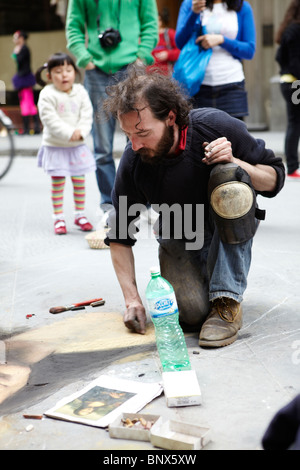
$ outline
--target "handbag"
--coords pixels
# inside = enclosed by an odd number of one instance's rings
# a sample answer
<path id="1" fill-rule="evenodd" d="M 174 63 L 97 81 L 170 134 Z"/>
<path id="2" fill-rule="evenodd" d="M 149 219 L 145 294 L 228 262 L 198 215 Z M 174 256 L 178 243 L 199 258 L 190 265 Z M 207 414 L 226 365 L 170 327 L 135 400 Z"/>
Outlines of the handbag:
<path id="1" fill-rule="evenodd" d="M 178 59 L 174 66 L 173 77 L 176 80 L 181 84 L 187 94 L 191 97 L 195 95 L 200 89 L 205 73 L 206 68 L 212 55 L 212 48 L 204 49 L 200 44 L 196 44 L 196 40 L 199 35 L 198 31 L 194 31 L 192 35 L 181 51 Z M 202 30 L 202 34 L 206 34 L 206 29 L 203 25 Z"/>

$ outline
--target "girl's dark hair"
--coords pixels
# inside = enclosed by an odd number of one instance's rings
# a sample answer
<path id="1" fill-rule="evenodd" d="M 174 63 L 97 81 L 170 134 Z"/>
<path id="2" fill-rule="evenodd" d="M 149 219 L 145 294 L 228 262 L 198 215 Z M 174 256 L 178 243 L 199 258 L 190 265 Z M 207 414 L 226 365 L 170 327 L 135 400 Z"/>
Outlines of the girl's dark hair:
<path id="1" fill-rule="evenodd" d="M 289 6 L 286 11 L 285 15 L 281 24 L 280 25 L 275 37 L 275 39 L 276 43 L 280 44 L 281 42 L 282 37 L 284 30 L 285 32 L 286 27 L 293 23 L 300 23 L 300 0 L 292 0 Z"/>
<path id="2" fill-rule="evenodd" d="M 144 65 L 132 65 L 128 67 L 127 75 L 125 79 L 105 89 L 109 97 L 105 100 L 103 109 L 107 115 L 111 114 L 117 119 L 119 112 L 121 115 L 134 111 L 139 112 L 143 107 L 148 106 L 155 118 L 162 121 L 167 118 L 171 109 L 176 115 L 176 123 L 181 130 L 189 124 L 189 113 L 192 107 L 188 99 L 184 94 L 177 82 L 162 74 L 156 71 L 151 72 L 147 72 Z"/>
<path id="3" fill-rule="evenodd" d="M 225 3 L 226 3 L 228 8 L 228 10 L 233 10 L 237 12 L 239 12 L 241 9 L 243 5 L 243 1 L 245 0 L 226 0 L 222 2 Z M 206 0 L 206 7 L 210 9 L 211 11 L 213 8 L 214 0 Z"/>
<path id="4" fill-rule="evenodd" d="M 47 69 L 47 71 L 50 75 L 52 69 L 55 67 L 63 65 L 66 63 L 74 68 L 76 73 L 80 76 L 80 72 L 78 68 L 76 66 L 73 60 L 68 54 L 59 52 L 54 54 L 48 59 L 48 62 L 44 64 L 37 70 L 35 74 L 36 82 L 43 87 L 47 84 L 46 83 L 42 78 L 41 75 L 44 70 Z"/>

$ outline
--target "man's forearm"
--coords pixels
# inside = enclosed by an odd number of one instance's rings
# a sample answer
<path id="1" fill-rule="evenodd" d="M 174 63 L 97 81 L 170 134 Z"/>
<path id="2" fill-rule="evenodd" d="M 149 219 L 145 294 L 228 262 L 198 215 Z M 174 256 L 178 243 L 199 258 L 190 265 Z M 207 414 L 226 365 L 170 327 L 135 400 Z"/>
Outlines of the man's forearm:
<path id="1" fill-rule="evenodd" d="M 276 170 L 270 165 L 256 164 L 254 165 L 233 156 L 231 140 L 230 142 L 226 137 L 222 137 L 210 142 L 204 142 L 203 145 L 205 157 L 201 160 L 208 165 L 222 163 L 235 163 L 246 171 L 250 177 L 255 190 L 261 192 L 273 192 L 277 186 L 277 178 L 278 178 Z"/>
<path id="2" fill-rule="evenodd" d="M 137 288 L 135 273 L 135 266 L 133 253 L 131 247 L 117 243 L 110 243 L 110 249 L 112 261 L 118 280 L 122 290 L 126 305 L 126 308 L 132 302 L 138 300 L 140 303 L 141 301 Z"/>
<path id="3" fill-rule="evenodd" d="M 271 192 L 276 189 L 277 179 L 277 174 L 274 168 L 268 165 L 256 164 L 258 165 L 252 165 L 248 163 L 237 158 L 233 158 L 234 162 L 246 171 L 249 175 L 251 179 L 254 189 L 261 192 Z"/>
<path id="4" fill-rule="evenodd" d="M 145 334 L 146 330 L 146 313 L 137 289 L 135 273 L 134 260 L 132 248 L 127 246 L 116 243 L 110 243 L 110 247 L 112 262 L 124 296 L 126 307 L 123 320 L 126 327 L 140 334 Z"/>

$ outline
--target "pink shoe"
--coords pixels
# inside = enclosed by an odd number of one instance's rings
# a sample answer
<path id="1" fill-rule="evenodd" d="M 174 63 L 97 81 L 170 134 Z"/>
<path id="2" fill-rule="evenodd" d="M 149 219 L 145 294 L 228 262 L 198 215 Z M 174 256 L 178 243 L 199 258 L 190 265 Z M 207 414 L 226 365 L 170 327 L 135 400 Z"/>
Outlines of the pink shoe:
<path id="1" fill-rule="evenodd" d="M 55 234 L 62 235 L 60 234 L 65 234 L 67 233 L 65 221 L 61 219 L 57 220 L 56 220 L 54 224 L 54 230 Z"/>
<path id="2" fill-rule="evenodd" d="M 78 226 L 82 231 L 89 231 L 93 230 L 93 226 L 89 223 L 85 216 L 80 216 L 76 218 L 75 219 L 74 224 Z"/>
<path id="3" fill-rule="evenodd" d="M 300 170 L 298 169 L 294 171 L 294 172 L 287 175 L 289 178 L 296 179 L 300 178 Z"/>

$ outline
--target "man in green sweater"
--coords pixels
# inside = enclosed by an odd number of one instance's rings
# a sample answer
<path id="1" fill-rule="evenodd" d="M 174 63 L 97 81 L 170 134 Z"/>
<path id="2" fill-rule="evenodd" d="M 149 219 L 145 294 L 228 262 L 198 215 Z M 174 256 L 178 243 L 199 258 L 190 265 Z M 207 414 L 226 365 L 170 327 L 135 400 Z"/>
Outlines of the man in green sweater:
<path id="1" fill-rule="evenodd" d="M 85 70 L 85 78 L 84 83 L 93 105 L 94 111 L 93 135 L 97 182 L 101 195 L 100 206 L 104 213 L 108 212 L 112 206 L 111 193 L 115 178 L 115 163 L 113 159 L 113 142 L 115 127 L 115 118 L 108 119 L 103 117 L 102 108 L 102 103 L 107 96 L 106 87 L 123 78 L 128 65 L 139 60 L 150 66 L 153 62 L 153 57 L 151 53 L 158 41 L 158 17 L 156 0 L 69 0 L 66 24 L 67 47 L 77 59 L 77 65 Z"/>

